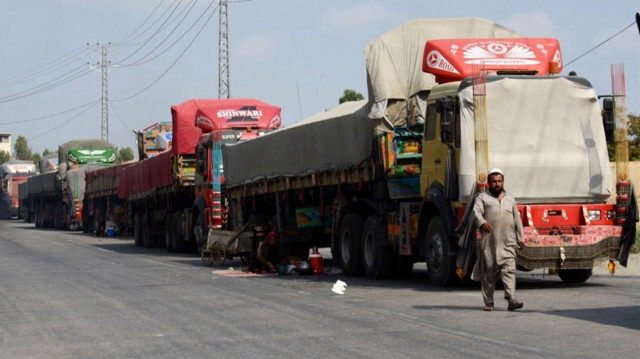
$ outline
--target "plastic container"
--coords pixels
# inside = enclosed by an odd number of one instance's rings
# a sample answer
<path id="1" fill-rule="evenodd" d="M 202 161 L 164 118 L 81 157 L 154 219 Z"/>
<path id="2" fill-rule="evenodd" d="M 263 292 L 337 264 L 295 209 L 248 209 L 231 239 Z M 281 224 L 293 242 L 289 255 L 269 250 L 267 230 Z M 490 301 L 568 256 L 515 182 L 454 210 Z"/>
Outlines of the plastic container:
<path id="1" fill-rule="evenodd" d="M 323 273 L 323 259 L 321 254 L 317 252 L 314 252 L 309 254 L 309 261 L 311 265 L 313 274 L 318 275 Z"/>
<path id="2" fill-rule="evenodd" d="M 113 229 L 107 229 L 107 235 L 108 237 L 112 237 L 115 236 L 115 230 Z"/>

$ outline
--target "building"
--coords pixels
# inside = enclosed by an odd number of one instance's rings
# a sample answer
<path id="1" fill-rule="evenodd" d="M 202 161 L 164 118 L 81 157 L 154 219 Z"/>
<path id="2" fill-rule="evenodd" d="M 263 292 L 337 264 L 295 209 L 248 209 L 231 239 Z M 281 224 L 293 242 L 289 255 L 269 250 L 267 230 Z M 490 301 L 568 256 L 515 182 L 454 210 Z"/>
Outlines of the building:
<path id="1" fill-rule="evenodd" d="M 11 133 L 4 133 L 0 132 L 0 151 L 4 151 L 9 153 L 10 157 L 12 155 L 11 140 Z"/>

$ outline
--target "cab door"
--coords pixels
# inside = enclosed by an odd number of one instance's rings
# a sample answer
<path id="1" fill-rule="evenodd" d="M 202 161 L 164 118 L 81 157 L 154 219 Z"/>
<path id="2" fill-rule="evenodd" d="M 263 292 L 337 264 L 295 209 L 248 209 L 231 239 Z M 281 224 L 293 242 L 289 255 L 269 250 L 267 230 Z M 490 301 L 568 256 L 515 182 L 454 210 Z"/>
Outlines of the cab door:
<path id="1" fill-rule="evenodd" d="M 427 109 L 426 122 L 424 128 L 424 132 L 422 149 L 423 153 L 422 156 L 421 177 L 420 181 L 421 191 L 424 194 L 431 184 L 436 180 L 444 185 L 445 175 L 445 170 L 448 146 L 441 141 L 441 130 L 440 115 L 437 110 L 436 102 L 428 103 Z"/>

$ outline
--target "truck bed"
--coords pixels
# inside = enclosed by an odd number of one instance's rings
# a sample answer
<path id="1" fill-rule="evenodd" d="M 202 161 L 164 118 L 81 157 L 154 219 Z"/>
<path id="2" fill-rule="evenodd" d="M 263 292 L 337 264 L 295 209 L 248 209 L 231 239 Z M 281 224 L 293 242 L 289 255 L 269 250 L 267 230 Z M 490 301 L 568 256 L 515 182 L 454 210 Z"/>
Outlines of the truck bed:
<path id="1" fill-rule="evenodd" d="M 30 197 L 39 196 L 43 196 L 52 195 L 61 192 L 60 183 L 58 179 L 58 172 L 54 171 L 43 174 L 37 175 L 29 178 L 28 183 L 28 192 Z"/>
<path id="2" fill-rule="evenodd" d="M 156 191 L 163 190 L 170 190 L 176 187 L 191 186 L 193 185 L 195 173 L 195 163 L 193 155 L 183 154 L 173 154 L 171 150 L 167 150 L 155 156 L 135 163 L 123 168 L 118 190 L 118 194 L 121 199 L 131 199 L 135 200 L 146 196 Z M 174 168 L 174 159 L 176 163 Z"/>
<path id="3" fill-rule="evenodd" d="M 88 198 L 93 198 L 103 196 L 117 195 L 119 187 L 121 176 L 124 168 L 134 164 L 132 163 L 126 163 L 114 166 L 102 168 L 92 171 L 86 173 L 86 183 L 85 196 Z"/>

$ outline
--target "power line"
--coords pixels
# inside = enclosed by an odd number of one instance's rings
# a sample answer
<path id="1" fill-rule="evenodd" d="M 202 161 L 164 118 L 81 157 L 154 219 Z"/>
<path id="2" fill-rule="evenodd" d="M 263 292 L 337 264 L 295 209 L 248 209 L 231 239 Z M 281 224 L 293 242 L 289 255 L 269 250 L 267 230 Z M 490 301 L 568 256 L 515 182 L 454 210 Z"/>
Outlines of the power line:
<path id="1" fill-rule="evenodd" d="M 586 52 L 578 57 L 569 62 L 562 66 L 566 67 L 571 64 L 590 53 L 605 43 L 609 41 L 623 32 L 633 26 L 633 25 L 637 23 L 634 21 L 629 25 L 610 37 L 605 40 Z"/>
<path id="2" fill-rule="evenodd" d="M 117 62 L 117 63 L 121 63 L 127 60 L 143 49 L 155 36 L 159 34 L 164 27 L 167 22 L 173 15 L 178 8 L 179 8 L 180 2 L 177 2 L 170 14 L 168 16 L 160 26 L 149 38 L 147 38 L 145 42 L 141 46 L 126 57 L 118 61 Z"/>
<path id="3" fill-rule="evenodd" d="M 137 37 L 141 36 L 144 32 L 144 31 L 140 34 L 134 37 L 133 36 L 139 30 L 152 18 L 155 13 L 160 7 L 164 1 L 165 0 L 161 0 L 151 13 L 135 30 L 125 37 L 119 41 L 117 42 L 120 46 L 124 46 L 128 43 L 127 42 L 130 37 L 133 37 L 131 41 L 135 40 Z M 177 0 L 173 0 L 174 4 Z M 155 23 L 155 21 L 152 25 L 152 27 Z M 168 11 L 168 9 L 164 12 Z"/>
<path id="4" fill-rule="evenodd" d="M 195 41 L 206 26 L 212 18 L 214 13 L 218 6 L 216 6 L 213 10 L 200 29 L 182 52 L 164 72 L 160 74 L 158 78 L 157 78 L 147 86 L 138 92 L 130 96 L 124 98 L 113 100 L 115 102 L 119 102 L 128 100 L 137 96 L 144 92 L 150 88 L 154 85 L 168 73 L 182 57 Z M 212 1 L 205 11 L 205 13 L 212 6 L 215 1 Z"/>
<path id="5" fill-rule="evenodd" d="M 80 66 L 66 73 L 52 79 L 39 85 L 23 91 L 4 97 L 0 98 L 0 103 L 4 103 L 13 101 L 44 92 L 80 78 L 85 76 L 92 72 L 88 69 L 82 71 L 82 67 L 87 66 L 85 65 Z"/>
<path id="6" fill-rule="evenodd" d="M 37 117 L 25 120 L 6 122 L 0 123 L 0 125 L 9 125 L 18 124 L 36 121 L 56 116 L 70 112 L 74 111 L 81 108 L 92 105 L 94 105 L 98 102 L 100 102 L 100 99 L 97 99 L 85 104 L 72 108 L 68 109 L 55 113 Z"/>
<path id="7" fill-rule="evenodd" d="M 118 66 L 132 66 L 144 64 L 152 61 L 156 59 L 165 53 L 176 45 L 186 34 L 190 32 L 192 28 L 196 25 L 205 14 L 208 9 L 204 11 L 184 33 L 168 47 L 164 50 L 152 58 L 145 61 L 143 61 L 160 47 L 164 42 L 168 40 L 170 36 L 174 34 L 177 29 L 182 23 L 184 21 L 195 5 L 195 1 L 191 7 L 190 7 L 188 12 L 184 15 L 180 21 L 168 35 L 154 48 L 150 51 L 146 55 L 134 62 L 129 64 L 121 64 Z"/>
<path id="8" fill-rule="evenodd" d="M 116 117 L 118 118 L 120 122 L 129 132 L 133 132 L 133 130 L 131 130 L 121 117 L 119 113 L 114 105 L 112 101 L 109 101 L 109 104 L 114 112 L 116 113 Z"/>
<path id="9" fill-rule="evenodd" d="M 69 60 L 73 61 L 76 55 L 82 52 L 82 50 L 86 51 L 86 45 L 83 45 L 73 50 L 68 53 L 50 61 L 35 68 L 22 73 L 0 81 L 0 85 L 3 87 L 7 87 L 23 81 L 31 79 L 44 72 L 48 72 L 61 66 L 61 63 L 66 64 Z"/>
<path id="10" fill-rule="evenodd" d="M 31 137 L 27 139 L 29 141 L 40 137 L 46 134 L 50 134 L 51 132 L 60 128 L 66 124 L 76 119 L 86 112 L 90 109 L 94 107 L 99 101 L 95 101 L 92 105 L 88 107 L 83 111 L 74 116 L 67 120 L 61 123 L 57 126 L 39 134 Z"/>

